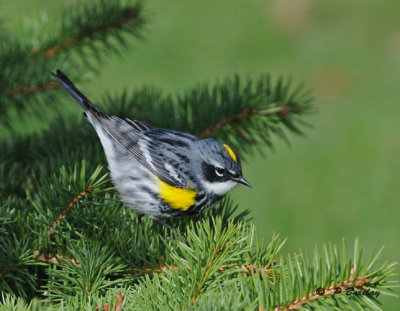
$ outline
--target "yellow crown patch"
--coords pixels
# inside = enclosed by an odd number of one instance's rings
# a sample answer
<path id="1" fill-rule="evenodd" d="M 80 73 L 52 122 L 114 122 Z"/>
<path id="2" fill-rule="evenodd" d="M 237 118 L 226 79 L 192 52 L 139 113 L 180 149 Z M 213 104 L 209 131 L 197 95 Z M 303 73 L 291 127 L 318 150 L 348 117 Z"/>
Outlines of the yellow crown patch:
<path id="1" fill-rule="evenodd" d="M 185 189 L 172 186 L 156 177 L 157 182 L 160 187 L 159 190 L 159 197 L 169 204 L 171 208 L 175 209 L 179 209 L 185 211 L 195 204 L 195 199 L 197 192 L 195 189 L 191 188 Z"/>
<path id="2" fill-rule="evenodd" d="M 236 155 L 233 151 L 228 145 L 224 144 L 223 145 L 224 149 L 225 148 L 229 155 L 235 163 L 236 161 L 237 163 L 237 157 Z"/>

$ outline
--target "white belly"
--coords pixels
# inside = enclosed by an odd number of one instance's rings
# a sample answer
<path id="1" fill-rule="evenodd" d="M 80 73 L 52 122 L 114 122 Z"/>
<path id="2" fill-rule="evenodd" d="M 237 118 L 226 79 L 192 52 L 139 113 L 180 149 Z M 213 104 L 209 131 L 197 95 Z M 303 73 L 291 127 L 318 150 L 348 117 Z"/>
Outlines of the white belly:
<path id="1" fill-rule="evenodd" d="M 159 209 L 160 201 L 158 197 L 159 186 L 156 182 L 154 176 L 151 172 L 135 159 L 133 155 L 123 150 L 117 150 L 118 146 L 100 129 L 96 128 L 99 137 L 103 146 L 109 166 L 110 174 L 113 182 L 116 187 L 122 202 L 123 202 L 129 207 L 142 214 L 156 216 L 161 215 L 160 208 Z"/>

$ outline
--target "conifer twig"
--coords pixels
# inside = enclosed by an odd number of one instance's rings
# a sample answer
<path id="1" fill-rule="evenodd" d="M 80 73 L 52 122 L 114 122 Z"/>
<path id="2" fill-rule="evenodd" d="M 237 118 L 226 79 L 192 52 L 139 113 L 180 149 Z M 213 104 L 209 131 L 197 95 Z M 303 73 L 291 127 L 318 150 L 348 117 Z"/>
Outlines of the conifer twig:
<path id="1" fill-rule="evenodd" d="M 255 264 L 247 264 L 241 265 L 237 264 L 229 268 L 219 267 L 218 270 L 220 272 L 224 272 L 228 271 L 232 268 L 239 271 L 243 271 L 244 273 L 249 274 L 253 273 L 257 276 L 259 276 L 263 273 L 267 276 L 271 271 L 271 267 L 265 266 L 261 268 Z M 168 270 L 172 270 L 176 272 L 180 272 L 174 264 L 170 265 L 162 265 L 160 264 L 156 267 L 142 267 L 142 270 L 135 269 L 131 267 L 128 268 L 130 275 L 136 275 L 140 276 L 150 274 L 155 272 L 158 273 L 162 273 Z M 279 277 L 279 274 L 274 276 Z"/>
<path id="2" fill-rule="evenodd" d="M 252 273 L 256 276 L 260 276 L 264 273 L 266 276 L 270 274 L 271 270 L 272 270 L 270 266 L 265 266 L 260 268 L 258 265 L 254 264 L 247 264 L 243 265 L 236 265 L 232 268 L 239 270 L 240 270 L 247 274 L 252 274 Z M 218 270 L 222 272 L 227 271 L 230 269 L 228 268 L 224 268 L 220 267 Z M 281 275 L 276 274 L 275 277 L 279 277 Z"/>
<path id="3" fill-rule="evenodd" d="M 317 293 L 315 292 L 310 293 L 302 297 L 297 298 L 295 301 L 288 306 L 284 306 L 276 307 L 273 311 L 279 311 L 298 310 L 305 306 L 313 303 L 319 300 L 345 291 L 350 288 L 361 289 L 370 282 L 368 276 L 364 276 L 355 278 L 355 269 L 351 267 L 349 279 L 344 281 L 337 284 L 332 284 L 326 288 L 321 288 L 321 291 Z"/>
<path id="4" fill-rule="evenodd" d="M 117 20 L 107 23 L 100 25 L 98 28 L 92 29 L 86 33 L 82 34 L 81 36 L 69 38 L 65 39 L 64 41 L 49 48 L 43 52 L 43 58 L 47 59 L 61 52 L 62 51 L 67 49 L 78 44 L 87 38 L 92 38 L 96 33 L 104 31 L 106 29 L 113 28 L 120 29 L 126 23 L 133 19 L 138 18 L 140 12 L 136 9 L 127 8 L 123 13 Z M 36 48 L 32 50 L 35 55 L 40 51 Z"/>
<path id="5" fill-rule="evenodd" d="M 260 107 L 249 109 L 247 109 L 235 116 L 230 117 L 223 120 L 219 122 L 214 125 L 207 128 L 196 136 L 200 138 L 204 138 L 211 135 L 229 125 L 235 126 L 251 116 L 257 115 L 264 116 L 268 115 L 277 114 L 282 117 L 286 116 L 294 109 L 301 109 L 301 106 L 297 105 L 284 105 L 264 110 Z M 249 140 L 249 138 L 243 131 L 239 133 L 245 140 Z M 251 143 L 254 144 L 254 141 L 251 140 Z"/>
<path id="6" fill-rule="evenodd" d="M 197 137 L 202 138 L 206 137 L 220 130 L 229 125 L 236 124 L 240 123 L 241 122 L 245 119 L 253 115 L 254 115 L 258 114 L 259 110 L 260 109 L 254 108 L 253 109 L 247 110 L 247 109 L 241 113 L 235 116 L 227 118 L 206 129 L 197 135 Z"/>
<path id="7" fill-rule="evenodd" d="M 179 272 L 179 270 L 173 265 L 162 265 L 160 264 L 156 267 L 142 267 L 142 269 L 143 271 L 135 269 L 131 267 L 128 268 L 129 272 L 129 274 L 134 275 L 141 275 L 139 276 L 145 275 L 156 272 L 158 273 L 162 273 L 163 271 L 170 270 L 174 270 L 175 272 Z"/>
<path id="8" fill-rule="evenodd" d="M 201 276 L 201 280 L 197 282 L 196 286 L 195 291 L 191 298 L 191 305 L 193 305 L 197 300 L 204 289 L 200 287 L 200 283 L 208 277 L 211 267 L 214 262 L 225 248 L 226 247 L 228 243 L 226 243 L 217 250 L 215 248 L 211 257 L 207 264 L 205 271 Z"/>
<path id="9" fill-rule="evenodd" d="M 67 208 L 65 208 L 55 221 L 53 223 L 49 231 L 49 238 L 52 239 L 54 232 L 56 226 L 60 224 L 60 223 L 64 217 L 73 207 L 77 202 L 88 194 L 92 192 L 94 188 L 92 185 L 89 185 L 87 189 L 84 191 L 83 191 L 72 200 L 69 204 Z"/>
<path id="10" fill-rule="evenodd" d="M 41 85 L 34 85 L 30 86 L 18 87 L 6 90 L 6 95 L 28 94 L 36 92 L 51 89 L 58 88 L 61 86 L 56 82 L 51 82 Z"/>

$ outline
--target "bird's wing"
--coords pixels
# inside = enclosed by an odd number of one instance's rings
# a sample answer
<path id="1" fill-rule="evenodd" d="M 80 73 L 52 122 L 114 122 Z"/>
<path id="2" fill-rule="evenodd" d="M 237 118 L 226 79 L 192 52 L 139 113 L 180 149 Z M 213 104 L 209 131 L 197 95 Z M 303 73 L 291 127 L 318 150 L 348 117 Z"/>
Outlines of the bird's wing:
<path id="1" fill-rule="evenodd" d="M 153 173 L 161 180 L 170 185 L 179 188 L 187 188 L 192 186 L 187 174 L 182 174 L 186 171 L 183 162 L 183 159 L 187 165 L 189 160 L 184 154 L 176 153 L 176 149 L 182 149 L 176 139 L 168 139 L 169 136 L 164 134 L 169 132 L 177 135 L 178 132 L 163 130 L 151 127 L 139 121 L 127 119 L 123 119 L 115 116 L 108 116 L 98 119 L 103 129 L 117 142 L 134 156 L 137 161 L 138 161 Z M 191 135 L 182 133 L 183 137 Z"/>
<path id="2" fill-rule="evenodd" d="M 93 124 L 97 131 L 97 125 L 108 134 L 120 147 L 125 149 L 131 153 L 137 160 L 163 181 L 174 187 L 183 188 L 187 188 L 189 183 L 186 179 L 182 177 L 186 167 L 181 167 L 174 153 L 174 142 L 180 137 L 190 137 L 190 135 L 166 130 L 155 129 L 139 121 L 107 115 L 102 112 L 81 93 L 67 76 L 58 69 L 53 75 L 82 107 L 85 111 L 89 121 Z M 173 134 L 177 136 L 172 139 L 167 138 Z M 157 139 L 161 137 L 166 136 L 164 141 Z M 152 136 L 152 132 L 157 135 Z M 147 132 L 149 135 L 142 134 Z"/>
<path id="3" fill-rule="evenodd" d="M 194 139 L 196 138 L 188 134 L 166 129 L 154 128 L 143 133 L 141 141 L 141 145 L 144 153 L 151 155 L 146 157 L 147 162 L 148 162 L 157 176 L 163 181 L 175 187 L 182 188 L 194 188 L 196 179 L 192 171 L 191 152 L 191 147 Z"/>

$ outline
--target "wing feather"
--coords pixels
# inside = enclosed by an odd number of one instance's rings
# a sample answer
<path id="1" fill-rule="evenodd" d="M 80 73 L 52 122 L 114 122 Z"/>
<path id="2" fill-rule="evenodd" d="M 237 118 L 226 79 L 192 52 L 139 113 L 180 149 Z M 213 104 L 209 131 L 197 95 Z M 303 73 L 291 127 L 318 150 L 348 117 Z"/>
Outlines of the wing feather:
<path id="1" fill-rule="evenodd" d="M 136 159 L 160 179 L 172 186 L 179 188 L 188 188 L 192 187 L 193 181 L 188 179 L 183 173 L 183 169 L 177 165 L 173 166 L 171 163 L 179 164 L 179 160 L 174 153 L 175 148 L 182 149 L 183 140 L 195 139 L 191 135 L 174 131 L 155 128 L 136 120 L 124 119 L 114 116 L 98 116 L 97 119 L 101 124 L 102 128 L 121 146 L 131 153 Z"/>

